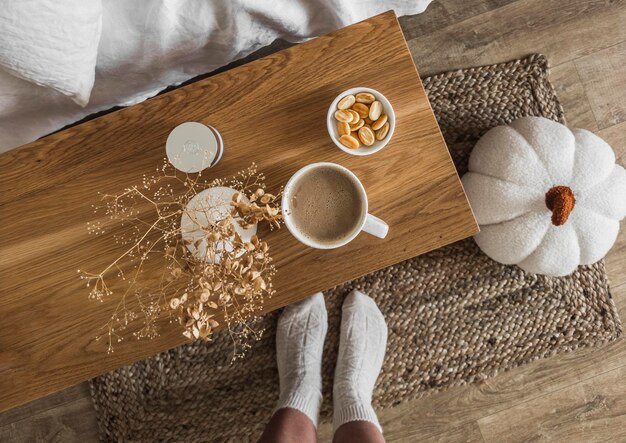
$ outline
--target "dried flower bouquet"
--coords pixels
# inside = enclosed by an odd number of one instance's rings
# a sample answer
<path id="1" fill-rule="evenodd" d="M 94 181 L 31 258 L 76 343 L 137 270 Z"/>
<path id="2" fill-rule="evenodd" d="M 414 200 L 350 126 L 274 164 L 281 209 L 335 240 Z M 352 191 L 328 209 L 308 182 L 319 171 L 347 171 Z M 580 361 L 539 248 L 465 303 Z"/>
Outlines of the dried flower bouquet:
<path id="1" fill-rule="evenodd" d="M 263 331 L 254 328 L 254 322 L 266 299 L 273 295 L 272 279 L 276 271 L 266 243 L 254 235 L 244 239 L 235 224 L 245 231 L 260 222 L 267 222 L 271 230 L 281 226 L 280 194 L 266 193 L 265 178 L 254 165 L 232 178 L 207 181 L 199 174 L 191 175 L 178 172 L 166 161 L 154 176 L 144 177 L 141 185 L 133 186 L 116 195 L 102 195 L 102 205 L 95 208 L 96 212 L 102 211 L 115 226 L 122 225 L 124 234 L 113 234 L 117 244 L 123 245 L 125 250 L 98 274 L 79 270 L 80 277 L 90 289 L 89 298 L 100 301 L 115 296 L 111 282 L 123 287 L 117 305 L 99 337 L 108 337 L 108 352 L 113 352 L 113 343 L 122 340 L 121 331 L 133 327 L 135 338 L 153 338 L 159 335 L 158 322 L 163 319 L 178 322 L 182 328 L 182 334 L 189 339 L 209 340 L 215 328 L 223 324 L 233 339 L 233 358 L 241 357 Z M 230 201 L 213 202 L 200 208 L 190 208 L 189 201 L 203 191 L 224 186 L 235 190 Z M 181 218 L 185 215 L 193 221 L 195 231 L 192 240 L 182 231 Z M 102 224 L 90 224 L 90 233 L 100 235 L 113 228 L 104 228 Z M 221 219 L 215 219 L 215 205 L 229 208 Z M 154 268 L 160 270 L 155 278 Z"/>

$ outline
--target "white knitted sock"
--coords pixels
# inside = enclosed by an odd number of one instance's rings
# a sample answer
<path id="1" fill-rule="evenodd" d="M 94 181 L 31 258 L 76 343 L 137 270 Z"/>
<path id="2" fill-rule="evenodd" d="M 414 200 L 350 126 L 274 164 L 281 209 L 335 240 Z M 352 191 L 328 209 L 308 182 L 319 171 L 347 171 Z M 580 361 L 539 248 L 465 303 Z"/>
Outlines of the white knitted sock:
<path id="1" fill-rule="evenodd" d="M 387 334 L 387 327 L 383 316 L 373 299 L 355 289 L 348 295 L 343 304 L 339 350 L 334 380 L 333 397 L 334 408 L 333 425 L 335 432 L 342 424 L 353 421 L 367 421 L 372 423 L 382 432 L 377 416 L 371 404 L 372 395 L 375 383 L 381 369 L 386 348 Z"/>
<path id="2" fill-rule="evenodd" d="M 321 385 L 321 369 L 323 345 L 327 330 L 327 313 L 324 298 L 321 292 L 306 299 L 286 307 L 279 318 L 276 337 L 277 358 L 280 386 L 280 397 L 276 410 L 283 408 L 290 408 L 298 410 L 308 416 L 316 427 L 322 400 Z"/>

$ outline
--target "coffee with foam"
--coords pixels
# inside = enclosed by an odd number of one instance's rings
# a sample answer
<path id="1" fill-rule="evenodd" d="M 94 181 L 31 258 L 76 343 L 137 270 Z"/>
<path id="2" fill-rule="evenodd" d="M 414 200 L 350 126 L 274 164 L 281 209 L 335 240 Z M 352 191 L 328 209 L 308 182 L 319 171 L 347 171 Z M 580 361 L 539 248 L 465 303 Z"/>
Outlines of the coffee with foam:
<path id="1" fill-rule="evenodd" d="M 290 216 L 295 228 L 304 236 L 313 242 L 330 245 L 340 242 L 360 228 L 364 207 L 359 188 L 354 179 L 339 169 L 328 167 L 319 167 L 306 172 L 294 184 L 289 203 L 290 209 Z"/>

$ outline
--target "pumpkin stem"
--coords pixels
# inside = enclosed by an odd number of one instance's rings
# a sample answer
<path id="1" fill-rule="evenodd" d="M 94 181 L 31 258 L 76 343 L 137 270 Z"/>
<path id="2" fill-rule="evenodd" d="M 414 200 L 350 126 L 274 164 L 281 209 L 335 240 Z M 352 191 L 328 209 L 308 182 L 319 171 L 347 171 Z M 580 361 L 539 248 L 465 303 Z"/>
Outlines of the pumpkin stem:
<path id="1" fill-rule="evenodd" d="M 565 224 L 575 205 L 576 201 L 572 190 L 566 186 L 554 186 L 545 195 L 545 202 L 548 209 L 552 211 L 552 215 L 551 220 L 553 225 L 558 226 Z"/>

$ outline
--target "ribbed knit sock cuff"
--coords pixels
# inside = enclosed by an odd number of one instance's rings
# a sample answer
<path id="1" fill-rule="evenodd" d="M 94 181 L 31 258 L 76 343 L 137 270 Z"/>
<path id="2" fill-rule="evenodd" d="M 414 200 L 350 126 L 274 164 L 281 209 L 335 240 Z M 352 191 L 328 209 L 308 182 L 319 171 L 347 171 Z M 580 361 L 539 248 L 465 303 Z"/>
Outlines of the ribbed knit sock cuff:
<path id="1" fill-rule="evenodd" d="M 370 404 L 364 405 L 356 404 L 337 409 L 334 410 L 333 417 L 333 433 L 342 425 L 349 422 L 358 421 L 366 421 L 375 425 L 382 434 L 382 428 L 379 422 L 376 414 L 373 408 Z"/>
<path id="2" fill-rule="evenodd" d="M 307 393 L 303 395 L 297 392 L 286 393 L 280 398 L 275 411 L 284 408 L 289 408 L 297 410 L 305 414 L 312 422 L 315 428 L 317 428 L 322 399 L 322 393 L 318 391 L 316 392 Z"/>

